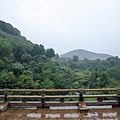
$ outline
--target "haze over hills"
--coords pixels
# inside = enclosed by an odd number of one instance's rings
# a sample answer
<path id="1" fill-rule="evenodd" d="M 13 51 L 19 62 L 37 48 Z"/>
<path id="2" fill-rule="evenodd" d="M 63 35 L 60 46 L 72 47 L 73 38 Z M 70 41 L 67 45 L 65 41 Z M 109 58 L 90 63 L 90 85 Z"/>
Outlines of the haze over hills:
<path id="1" fill-rule="evenodd" d="M 59 59 L 59 55 L 55 54 L 54 49 L 50 48 L 46 49 L 42 44 L 35 44 L 28 40 L 23 36 L 21 34 L 19 30 L 11 25 L 3 21 L 0 21 L 0 89 L 8 88 L 11 89 L 74 89 L 85 88 L 85 89 L 89 87 L 94 89 L 97 88 L 110 88 L 114 87 L 119 88 L 120 86 L 120 58 L 116 57 L 112 57 L 109 55 L 103 54 L 99 54 L 80 49 L 69 52 L 69 53 L 73 54 L 70 56 L 77 55 L 81 54 L 81 58 L 79 59 L 84 59 L 84 56 L 85 57 L 89 59 L 97 59 L 95 58 L 105 59 L 105 56 L 110 57 L 109 59 L 105 60 L 96 60 L 78 61 L 78 58 L 70 60 L 68 59 Z M 98 57 L 102 55 L 103 57 Z"/>
<path id="2" fill-rule="evenodd" d="M 12 44 L 13 48 L 17 45 L 17 46 L 22 45 L 28 47 L 29 45 L 29 47 L 33 47 L 34 45 L 31 41 L 27 40 L 24 36 L 22 36 L 20 31 L 16 28 L 15 28 L 10 24 L 0 20 L 0 36 L 1 38 L 5 38 Z M 74 55 L 78 56 L 80 60 L 84 60 L 82 59 L 86 58 L 90 60 L 100 59 L 103 60 L 107 59 L 107 58 L 112 56 L 113 55 L 105 54 L 104 54 L 92 52 L 86 50 L 80 49 L 76 49 L 78 50 L 74 50 L 64 54 L 60 55 L 60 57 L 64 57 L 73 58 Z M 29 48 L 25 48 L 27 49 Z"/>
<path id="3" fill-rule="evenodd" d="M 97 53 L 85 50 L 81 49 L 76 49 L 78 50 L 75 50 L 68 52 L 64 54 L 61 54 L 60 57 L 63 58 L 73 58 L 73 56 L 78 56 L 79 58 L 79 60 L 84 60 L 82 59 L 86 58 L 90 60 L 94 60 L 98 59 L 105 60 L 110 57 L 112 57 L 112 55 L 106 54 L 102 53 L 104 54 L 100 53 Z"/>

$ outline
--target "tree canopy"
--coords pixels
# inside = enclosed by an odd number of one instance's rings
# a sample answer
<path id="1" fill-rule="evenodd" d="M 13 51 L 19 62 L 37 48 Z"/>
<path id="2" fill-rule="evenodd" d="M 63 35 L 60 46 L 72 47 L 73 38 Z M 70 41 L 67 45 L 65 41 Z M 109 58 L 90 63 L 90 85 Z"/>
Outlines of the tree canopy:
<path id="1" fill-rule="evenodd" d="M 108 59 L 104 60 L 97 59 L 95 60 L 90 60 L 86 58 L 83 60 L 79 60 L 78 56 L 73 56 L 73 58 L 72 59 L 68 58 L 59 58 L 59 55 L 55 53 L 54 49 L 50 48 L 45 48 L 42 44 L 38 45 L 31 42 L 24 37 L 20 35 L 16 35 L 21 33 L 18 30 L 14 34 L 14 30 L 17 30 L 12 28 L 10 33 L 9 29 L 11 27 L 7 24 L 2 26 L 3 22 L 0 27 L 1 28 L 0 33 L 0 89 L 6 88 L 10 88 L 14 89 L 14 88 L 35 89 L 33 88 L 42 89 L 54 89 L 75 88 L 95 88 L 116 87 L 120 87 L 120 58 L 116 56 L 117 57 L 109 57 Z M 5 28 L 9 30 L 5 32 Z"/>

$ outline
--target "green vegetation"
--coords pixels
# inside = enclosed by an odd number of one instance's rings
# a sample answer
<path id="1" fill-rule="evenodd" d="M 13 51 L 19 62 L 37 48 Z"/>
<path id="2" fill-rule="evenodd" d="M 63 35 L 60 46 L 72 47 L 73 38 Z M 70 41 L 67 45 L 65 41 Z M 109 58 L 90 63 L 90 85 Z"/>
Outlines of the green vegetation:
<path id="1" fill-rule="evenodd" d="M 59 58 L 59 54 L 55 54 L 53 48 L 45 49 L 43 45 L 34 44 L 26 39 L 25 37 L 21 36 L 20 31 L 15 28 L 13 28 L 10 24 L 0 21 L 0 89 L 9 88 L 16 89 L 14 88 L 35 89 L 53 89 L 74 88 L 99 88 L 120 87 L 120 58 L 116 57 L 110 57 L 105 60 L 95 59 L 97 60 L 91 60 L 87 59 L 81 60 L 78 59 L 78 56 L 73 56 L 73 58 Z"/>

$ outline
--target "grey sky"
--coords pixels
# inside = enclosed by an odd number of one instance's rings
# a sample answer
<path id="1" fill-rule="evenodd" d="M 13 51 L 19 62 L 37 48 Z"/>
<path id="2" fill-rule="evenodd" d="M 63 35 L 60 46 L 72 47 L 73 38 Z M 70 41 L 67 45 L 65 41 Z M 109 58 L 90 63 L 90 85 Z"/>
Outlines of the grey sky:
<path id="1" fill-rule="evenodd" d="M 34 43 L 41 44 L 42 44 L 47 48 L 52 48 L 54 49 L 56 53 L 61 54 L 76 49 L 83 49 L 99 53 L 107 53 L 115 56 L 119 56 L 120 58 L 120 46 L 119 48 L 120 40 L 120 0 L 0 0 L 0 19 L 7 22 L 11 23 L 13 26 L 18 28 L 21 32 L 23 36 L 27 36 L 25 37 Z"/>

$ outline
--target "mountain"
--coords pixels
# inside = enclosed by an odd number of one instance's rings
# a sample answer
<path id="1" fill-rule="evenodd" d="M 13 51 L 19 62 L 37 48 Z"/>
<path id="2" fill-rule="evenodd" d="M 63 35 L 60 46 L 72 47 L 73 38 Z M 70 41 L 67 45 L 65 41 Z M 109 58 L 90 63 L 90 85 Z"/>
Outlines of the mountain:
<path id="1" fill-rule="evenodd" d="M 21 36 L 21 35 L 20 31 L 16 28 L 15 28 L 10 24 L 0 20 L 0 30 L 6 32 L 4 33 L 10 34 L 16 36 Z"/>
<path id="2" fill-rule="evenodd" d="M 90 60 L 94 60 L 98 59 L 105 60 L 110 57 L 112 57 L 112 55 L 106 54 L 104 54 L 92 52 L 86 50 L 80 49 L 76 49 L 78 50 L 75 50 L 68 52 L 64 54 L 61 54 L 60 57 L 63 58 L 73 58 L 73 56 L 78 56 L 79 58 L 79 60 L 84 60 L 82 59 L 86 58 Z"/>
<path id="3" fill-rule="evenodd" d="M 31 41 L 26 39 L 26 37 L 22 36 L 20 31 L 16 28 L 11 25 L 10 23 L 6 23 L 6 22 L 0 20 L 0 58 L 6 57 L 6 54 L 10 55 L 7 53 L 11 52 L 11 56 L 13 56 L 14 60 L 17 62 L 22 62 L 22 60 L 25 56 L 28 60 L 29 59 L 28 56 L 45 55 L 47 60 L 48 57 L 49 58 L 54 57 L 55 54 L 53 49 L 51 48 L 45 49 L 43 45 L 41 43 L 40 45 L 32 43 Z"/>
<path id="4" fill-rule="evenodd" d="M 38 45 L 33 43 L 23 36 L 21 34 L 19 30 L 10 24 L 3 21 L 0 21 L 0 89 L 8 88 L 9 89 L 71 89 L 88 88 L 88 86 L 91 88 L 101 88 L 114 87 L 119 88 L 120 86 L 120 58 L 116 57 L 110 57 L 107 54 L 108 59 L 103 61 L 101 60 L 96 60 L 78 61 L 77 62 L 78 58 L 71 60 L 67 59 L 59 59 L 59 55 L 55 55 L 53 48 L 45 49 L 42 44 Z M 94 59 L 99 58 L 98 56 L 103 55 L 105 60 L 105 54 L 100 54 L 94 53 L 79 49 L 81 50 L 75 50 L 68 53 L 73 55 L 71 55 L 71 57 L 74 55 L 81 55 L 80 59 L 84 59 L 85 57 L 89 59 Z"/>

